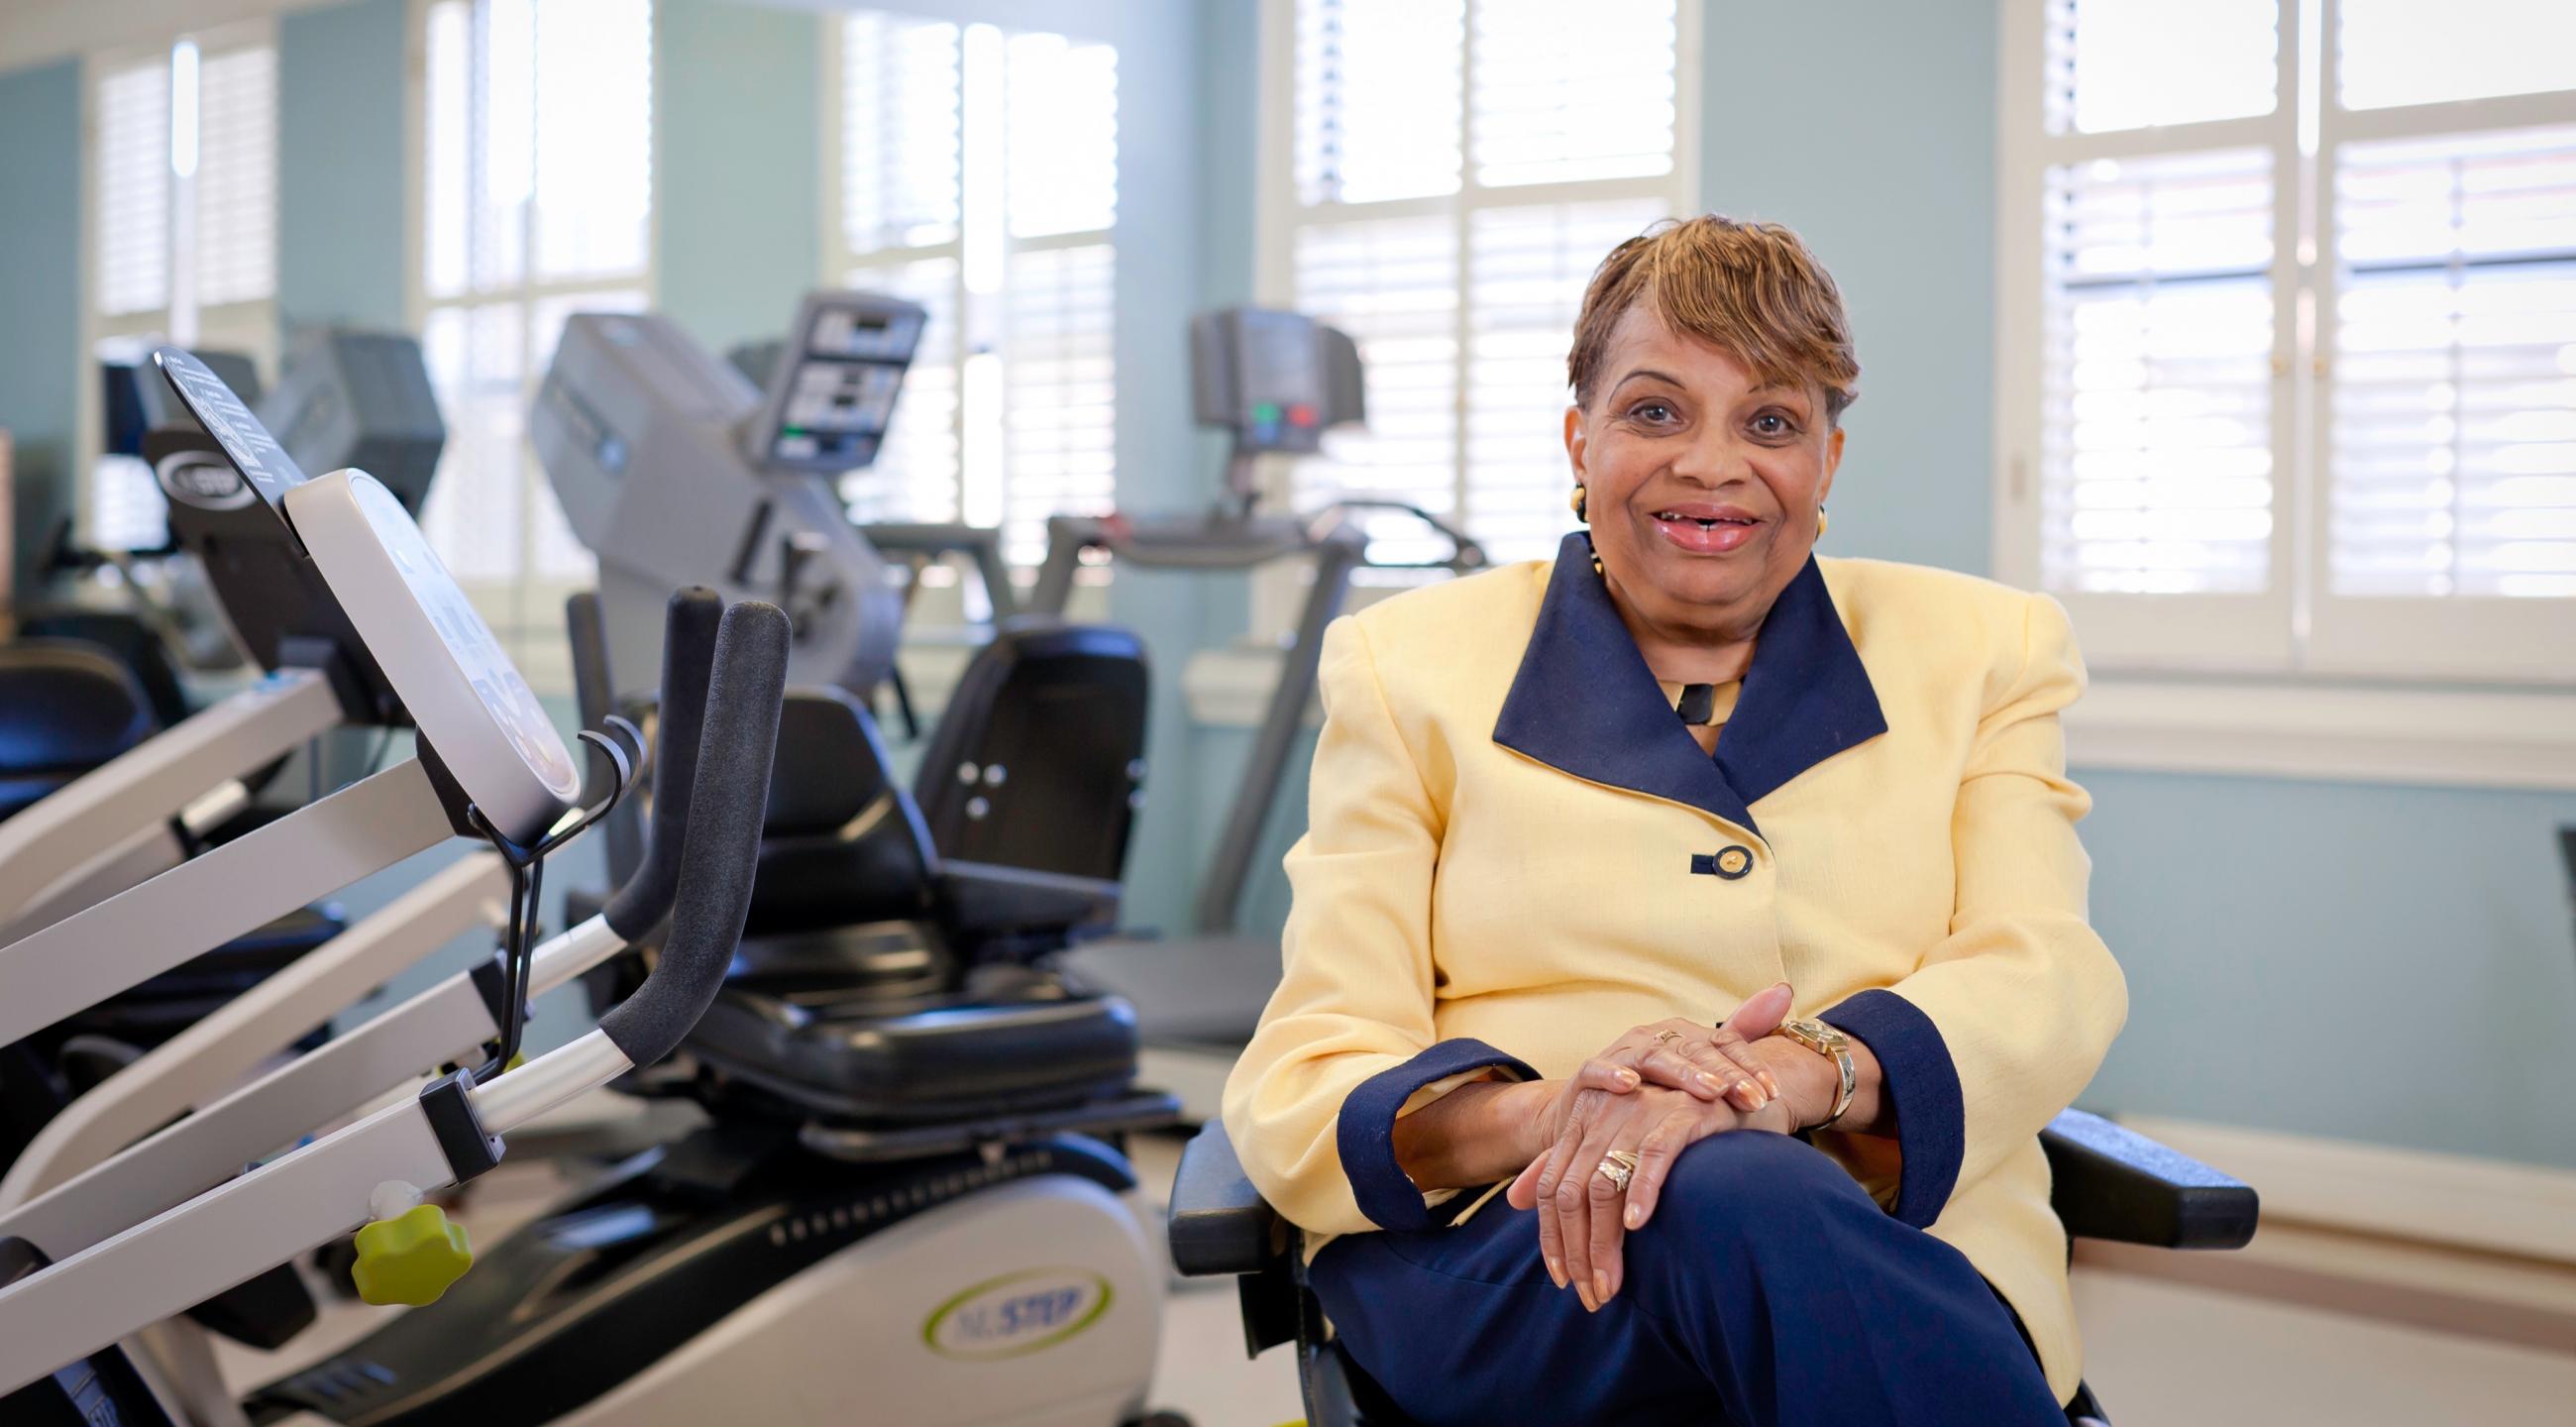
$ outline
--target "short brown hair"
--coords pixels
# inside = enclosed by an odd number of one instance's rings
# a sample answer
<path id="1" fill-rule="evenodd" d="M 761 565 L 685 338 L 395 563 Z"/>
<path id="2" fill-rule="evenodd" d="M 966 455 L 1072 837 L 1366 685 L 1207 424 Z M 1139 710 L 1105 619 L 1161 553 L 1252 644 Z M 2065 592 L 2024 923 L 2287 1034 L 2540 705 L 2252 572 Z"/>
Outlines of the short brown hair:
<path id="1" fill-rule="evenodd" d="M 1739 222 L 1713 213 L 1685 220 L 1666 220 L 1616 247 L 1597 268 L 1585 293 L 1567 369 L 1578 403 L 1589 406 L 1615 325 L 1640 301 L 1649 300 L 1670 330 L 1704 341 L 1737 358 L 1762 382 L 1821 386 L 1830 423 L 1857 398 L 1859 369 L 1841 296 L 1832 278 L 1792 229 L 1770 222 Z"/>

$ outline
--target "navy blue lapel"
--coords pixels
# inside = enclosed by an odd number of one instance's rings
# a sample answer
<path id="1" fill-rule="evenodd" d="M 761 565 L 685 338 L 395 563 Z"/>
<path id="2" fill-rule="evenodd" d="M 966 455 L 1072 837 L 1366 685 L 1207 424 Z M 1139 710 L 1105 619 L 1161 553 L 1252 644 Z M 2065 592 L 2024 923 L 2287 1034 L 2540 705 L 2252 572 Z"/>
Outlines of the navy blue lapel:
<path id="1" fill-rule="evenodd" d="M 1749 806 L 1824 759 L 1883 733 L 1887 726 L 1872 686 L 1812 558 L 1786 588 L 1766 619 L 1734 713 L 1727 722 L 1715 760 L 1702 753 L 1666 699 L 1591 565 L 1587 541 L 1576 531 L 1562 543 L 1532 635 L 1494 730 L 1495 742 L 1577 777 L 1689 805 L 1755 831 Z"/>

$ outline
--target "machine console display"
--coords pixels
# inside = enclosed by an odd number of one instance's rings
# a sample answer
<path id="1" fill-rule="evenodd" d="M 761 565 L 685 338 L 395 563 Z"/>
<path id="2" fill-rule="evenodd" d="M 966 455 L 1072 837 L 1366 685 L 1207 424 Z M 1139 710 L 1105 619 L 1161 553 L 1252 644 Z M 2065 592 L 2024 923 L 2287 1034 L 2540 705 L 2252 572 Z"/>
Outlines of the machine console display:
<path id="1" fill-rule="evenodd" d="M 872 463 L 889 426 L 905 372 L 919 344 L 925 320 L 924 310 L 914 304 L 871 294 L 833 292 L 808 295 L 771 378 L 762 417 L 752 433 L 755 458 L 770 468 L 832 475 Z"/>
<path id="2" fill-rule="evenodd" d="M 526 682 L 392 492 L 364 472 L 346 468 L 314 481 L 297 468 L 267 429 L 211 371 L 179 349 L 156 348 L 152 359 L 230 461 L 298 536 L 335 601 L 415 722 L 468 795 L 501 832 L 522 842 L 534 841 L 569 805 L 580 789 L 570 753 Z"/>
<path id="3" fill-rule="evenodd" d="M 1323 432 L 1333 426 L 1365 419 L 1356 346 L 1347 335 L 1302 313 L 1241 307 L 1202 314 L 1193 320 L 1191 338 L 1196 413 L 1200 423 L 1232 431 L 1238 454 L 1280 453 L 1309 454 L 1319 450 Z"/>

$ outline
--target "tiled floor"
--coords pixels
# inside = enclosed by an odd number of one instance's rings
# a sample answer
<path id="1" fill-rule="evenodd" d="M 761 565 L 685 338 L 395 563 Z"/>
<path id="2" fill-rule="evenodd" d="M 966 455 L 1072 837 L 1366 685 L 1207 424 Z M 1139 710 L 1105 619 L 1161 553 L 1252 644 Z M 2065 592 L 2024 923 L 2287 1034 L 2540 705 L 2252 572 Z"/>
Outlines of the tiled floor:
<path id="1" fill-rule="evenodd" d="M 2086 1270 L 2077 1274 L 2076 1293 L 2090 1348 L 2088 1375 L 2122 1427 L 2267 1427 L 2312 1423 L 2351 1427 L 2419 1427 L 2456 1422 L 2576 1424 L 2576 1340 L 2557 1352 L 2397 1326 L 2352 1313 L 2258 1301 L 2135 1274 Z M 1152 1405 L 1184 1414 L 1199 1427 L 1276 1427 L 1302 1416 L 1288 1352 L 1276 1349 L 1255 1362 L 1244 1357 L 1233 1283 L 1176 1283 L 1168 1302 Z M 369 1330 L 375 1311 L 341 1304 L 325 1310 L 324 1320 L 280 1355 L 223 1351 L 227 1377 L 243 1386 L 271 1378 Z M 505 1171 L 489 1178 L 468 1219 L 480 1236 L 503 1232 L 553 1195 L 541 1174 L 510 1183 Z M 1135 1145 L 1135 1159 L 1155 1213 L 1177 1163 L 1178 1141 L 1147 1139 Z"/>

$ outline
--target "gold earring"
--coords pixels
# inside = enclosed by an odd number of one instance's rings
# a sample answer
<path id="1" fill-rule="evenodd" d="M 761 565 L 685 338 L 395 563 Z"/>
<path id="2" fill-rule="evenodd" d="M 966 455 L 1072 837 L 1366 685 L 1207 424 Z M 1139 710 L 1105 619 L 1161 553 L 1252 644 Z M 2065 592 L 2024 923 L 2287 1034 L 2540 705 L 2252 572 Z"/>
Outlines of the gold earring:
<path id="1" fill-rule="evenodd" d="M 1593 573 L 1598 577 L 1604 577 L 1604 567 L 1595 547 L 1587 535 L 1587 548 Z"/>
<path id="2" fill-rule="evenodd" d="M 1823 538 L 1829 527 L 1829 519 L 1825 507 L 1820 503 L 1818 515 L 1818 539 Z"/>
<path id="3" fill-rule="evenodd" d="M 1588 523 L 1587 504 L 1587 487 L 1579 481 L 1574 487 L 1570 499 L 1570 507 L 1578 522 Z"/>

